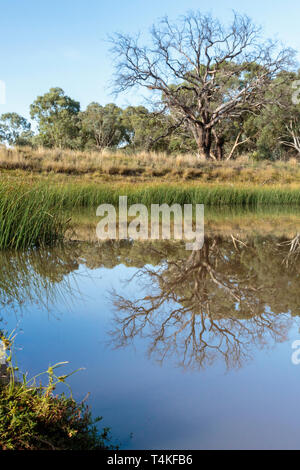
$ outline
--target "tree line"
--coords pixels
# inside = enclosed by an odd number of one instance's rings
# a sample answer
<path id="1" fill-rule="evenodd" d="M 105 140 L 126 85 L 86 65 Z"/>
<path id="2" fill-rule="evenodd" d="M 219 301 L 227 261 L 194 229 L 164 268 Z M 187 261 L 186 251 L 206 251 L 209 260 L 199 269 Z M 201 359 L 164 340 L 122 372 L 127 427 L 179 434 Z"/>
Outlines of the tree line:
<path id="1" fill-rule="evenodd" d="M 60 88 L 56 87 L 51 89 L 43 95 L 37 97 L 30 107 L 30 117 L 37 125 L 37 131 L 33 132 L 31 123 L 25 118 L 14 112 L 2 114 L 0 118 L 0 141 L 11 146 L 26 146 L 84 150 L 102 150 L 107 148 L 114 149 L 125 147 L 139 151 L 152 149 L 166 151 L 193 149 L 178 132 L 172 136 L 161 137 L 161 133 L 167 130 L 168 118 L 148 109 L 144 106 L 129 106 L 123 110 L 112 102 L 103 106 L 96 102 L 89 103 L 85 111 L 81 111 L 79 102 L 70 97 Z"/>
<path id="2" fill-rule="evenodd" d="M 173 24 L 166 16 L 151 28 L 150 39 L 146 44 L 140 44 L 140 38 L 116 33 L 110 38 L 115 70 L 114 89 L 117 94 L 132 88 L 146 89 L 151 106 L 129 106 L 123 109 L 112 103 L 104 105 L 92 101 L 83 112 L 79 102 L 70 97 L 60 88 L 53 88 L 35 100 L 30 107 L 30 117 L 36 124 L 37 130 L 33 133 L 30 122 L 16 113 L 5 113 L 0 118 L 0 141 L 13 145 L 25 145 L 86 150 L 97 150 L 122 148 L 134 151 L 148 150 L 182 153 L 193 152 L 206 159 L 227 160 L 246 153 L 256 159 L 275 159 L 300 155 L 300 70 L 297 71 L 296 52 L 272 40 L 264 40 L 260 29 L 246 16 L 235 13 L 229 25 L 223 25 L 219 20 L 198 11 L 190 12 Z"/>

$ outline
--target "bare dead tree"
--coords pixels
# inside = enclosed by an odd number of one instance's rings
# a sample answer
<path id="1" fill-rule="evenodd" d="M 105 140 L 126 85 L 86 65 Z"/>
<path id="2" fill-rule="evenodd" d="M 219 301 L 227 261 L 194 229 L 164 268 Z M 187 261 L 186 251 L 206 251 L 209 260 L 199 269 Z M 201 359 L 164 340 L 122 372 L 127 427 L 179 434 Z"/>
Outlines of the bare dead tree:
<path id="1" fill-rule="evenodd" d="M 167 17 L 161 19 L 157 25 L 152 25 L 150 45 L 140 45 L 139 38 L 116 33 L 111 39 L 113 45 L 112 49 L 115 59 L 115 92 L 119 93 L 136 86 L 140 86 L 153 91 L 153 100 L 157 106 L 166 104 L 174 117 L 178 119 L 184 119 L 197 144 L 199 153 L 209 159 L 213 137 L 212 131 L 221 121 L 248 111 L 259 109 L 265 102 L 265 91 L 272 80 L 281 71 L 293 65 L 294 51 L 289 48 L 284 48 L 274 41 L 262 42 L 260 31 L 247 16 L 242 16 L 235 13 L 231 25 L 225 26 L 209 15 L 204 15 L 199 12 L 191 12 L 174 24 L 170 23 Z"/>

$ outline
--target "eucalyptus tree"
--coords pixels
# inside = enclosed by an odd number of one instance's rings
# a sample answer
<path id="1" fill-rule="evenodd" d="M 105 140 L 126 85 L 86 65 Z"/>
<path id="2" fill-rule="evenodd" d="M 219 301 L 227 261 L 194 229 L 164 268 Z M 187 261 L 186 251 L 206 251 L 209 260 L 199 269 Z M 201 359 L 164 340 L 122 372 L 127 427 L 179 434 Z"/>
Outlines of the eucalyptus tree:
<path id="1" fill-rule="evenodd" d="M 164 113 L 157 113 L 150 110 L 143 106 L 128 106 L 123 112 L 123 122 L 127 130 L 127 138 L 129 146 L 130 147 L 135 150 L 144 150 L 167 151 L 169 146 L 171 136 L 173 129 L 171 129 L 170 117 Z"/>
<path id="2" fill-rule="evenodd" d="M 14 112 L 9 113 L 5 113 L 0 116 L 0 142 L 4 142 L 12 146 L 17 145 L 17 146 L 26 145 L 30 145 L 33 134 L 31 130 L 31 124 L 24 117 Z"/>
<path id="3" fill-rule="evenodd" d="M 31 118 L 37 121 L 38 129 L 37 142 L 46 147 L 69 148 L 76 148 L 79 144 L 79 136 L 78 117 L 80 109 L 80 103 L 65 94 L 61 88 L 56 87 L 51 89 L 43 95 L 37 97 L 30 107 L 30 112 Z"/>
<path id="4" fill-rule="evenodd" d="M 246 151 L 251 152 L 257 158 L 273 159 L 291 156 L 299 156 L 300 152 L 300 102 L 293 101 L 294 85 L 300 84 L 299 77 L 299 73 L 287 72 L 281 72 L 272 83 L 266 93 L 266 103 L 259 113 L 246 116 L 242 125 L 243 133 L 248 137 L 246 146 L 242 146 Z"/>
<path id="5" fill-rule="evenodd" d="M 85 111 L 80 114 L 81 132 L 86 147 L 94 147 L 100 150 L 105 149 L 103 148 L 117 147 L 127 138 L 126 129 L 123 124 L 122 117 L 122 109 L 112 103 L 102 106 L 99 103 L 93 102 L 88 105 Z"/>

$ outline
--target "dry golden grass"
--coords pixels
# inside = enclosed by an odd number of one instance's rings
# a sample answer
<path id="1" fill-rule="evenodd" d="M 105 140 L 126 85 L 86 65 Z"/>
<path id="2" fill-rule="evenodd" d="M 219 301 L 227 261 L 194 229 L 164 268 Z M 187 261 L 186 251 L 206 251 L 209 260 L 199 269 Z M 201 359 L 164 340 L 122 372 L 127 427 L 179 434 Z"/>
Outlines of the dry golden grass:
<path id="1" fill-rule="evenodd" d="M 1 168 L 12 169 L 19 169 L 41 171 L 50 171 L 82 174 L 97 171 L 110 174 L 126 174 L 132 172 L 140 173 L 146 170 L 170 170 L 176 167 L 184 168 L 197 166 L 198 161 L 196 155 L 172 156 L 164 153 L 146 152 L 141 152 L 137 154 L 127 154 L 123 151 L 110 152 L 106 151 L 99 152 L 93 151 L 81 151 L 39 148 L 34 150 L 30 148 L 21 148 L 9 149 L 2 146 L 0 149 L 0 164 Z"/>
<path id="2" fill-rule="evenodd" d="M 61 175 L 79 177 L 87 179 L 110 181 L 114 180 L 119 181 L 125 180 L 131 182 L 142 181 L 149 181 L 153 179 L 178 181 L 193 180 L 201 182 L 225 183 L 282 184 L 300 183 L 300 164 L 295 157 L 286 162 L 282 161 L 273 162 L 265 161 L 255 162 L 246 155 L 241 156 L 234 160 L 219 162 L 199 160 L 195 154 L 174 155 L 152 152 L 141 152 L 133 154 L 126 153 L 123 149 L 114 152 L 106 151 L 81 151 L 39 148 L 34 150 L 30 148 L 23 148 L 7 149 L 3 145 L 0 149 L 0 170 L 9 173 L 16 172 L 55 176 Z"/>

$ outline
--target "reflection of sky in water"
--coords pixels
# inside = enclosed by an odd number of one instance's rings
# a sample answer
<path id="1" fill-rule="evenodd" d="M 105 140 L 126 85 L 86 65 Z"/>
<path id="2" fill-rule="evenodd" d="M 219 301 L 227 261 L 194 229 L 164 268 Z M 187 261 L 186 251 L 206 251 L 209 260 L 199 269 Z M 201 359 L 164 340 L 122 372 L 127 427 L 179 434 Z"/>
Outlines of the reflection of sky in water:
<path id="1" fill-rule="evenodd" d="M 217 362 L 201 371 L 181 370 L 170 357 L 161 365 L 148 358 L 146 341 L 136 337 L 134 345 L 119 349 L 113 349 L 108 345 L 109 337 L 107 333 L 112 327 L 111 303 L 107 292 L 113 288 L 129 297 L 143 295 L 136 280 L 126 286 L 122 281 L 135 273 L 136 269 L 120 265 L 112 269 L 101 268 L 90 271 L 81 265 L 75 273 L 68 275 L 75 298 L 61 297 L 49 312 L 38 303 L 24 309 L 19 325 L 23 333 L 17 336 L 17 345 L 23 349 L 17 353 L 21 370 L 28 370 L 32 375 L 59 361 L 70 361 L 69 370 L 85 367 L 84 371 L 79 372 L 69 379 L 76 399 L 83 399 L 88 391 L 92 393 L 89 399 L 94 415 L 104 415 L 103 424 L 111 426 L 113 434 L 128 448 L 207 448 L 299 448 L 300 437 L 299 414 L 300 367 L 291 364 L 291 342 L 300 337 L 296 323 L 289 331 L 289 340 L 275 345 L 272 349 L 253 350 L 252 359 L 239 370 L 224 372 L 224 365 Z M 8 330 L 16 326 L 16 317 L 12 312 L 6 316 Z M 132 431 L 133 439 L 128 438 Z"/>

